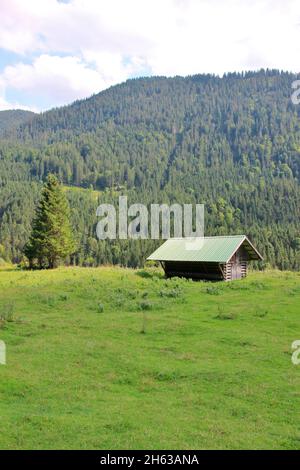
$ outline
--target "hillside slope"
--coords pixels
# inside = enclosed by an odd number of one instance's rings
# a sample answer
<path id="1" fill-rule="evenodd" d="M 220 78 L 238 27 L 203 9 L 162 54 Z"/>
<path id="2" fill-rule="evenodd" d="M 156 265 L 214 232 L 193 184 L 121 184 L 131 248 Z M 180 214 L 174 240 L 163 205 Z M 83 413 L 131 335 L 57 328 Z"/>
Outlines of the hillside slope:
<path id="1" fill-rule="evenodd" d="M 5 111 L 0 111 L 0 137 L 2 134 L 2 136 L 8 131 L 14 128 L 18 127 L 24 123 L 32 119 L 35 115 L 36 114 L 30 111 L 18 110 L 3 110 Z"/>
<path id="2" fill-rule="evenodd" d="M 170 78 L 156 77 L 131 80 L 85 100 L 41 114 L 11 133 L 9 138 L 0 142 L 0 183 L 2 187 L 0 198 L 0 243 L 4 246 L 3 250 L 10 259 L 18 260 L 30 225 L 34 197 L 37 193 L 39 181 L 43 180 L 48 172 L 56 173 L 66 185 L 101 190 L 101 199 L 114 202 L 119 193 L 128 194 L 131 201 L 146 202 L 203 202 L 206 206 L 206 234 L 219 234 L 239 232 L 249 234 L 271 264 L 283 268 L 299 269 L 300 171 L 300 109 L 291 102 L 291 84 L 296 77 L 291 74 L 274 71 L 261 71 L 242 74 L 230 74 L 222 78 L 206 75 Z M 75 229 L 80 239 L 80 249 L 75 262 L 119 262 L 133 266 L 140 264 L 153 245 L 120 251 L 120 244 L 104 246 L 95 242 L 95 205 L 85 191 L 80 194 L 71 192 L 69 196 L 73 210 Z"/>

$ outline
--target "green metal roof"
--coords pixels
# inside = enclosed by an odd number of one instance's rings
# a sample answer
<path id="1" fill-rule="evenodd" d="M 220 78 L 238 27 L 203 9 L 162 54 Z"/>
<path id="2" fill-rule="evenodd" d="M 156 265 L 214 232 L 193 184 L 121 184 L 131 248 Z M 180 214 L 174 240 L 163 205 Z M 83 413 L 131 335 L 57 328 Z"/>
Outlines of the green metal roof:
<path id="1" fill-rule="evenodd" d="M 213 262 L 224 263 L 228 262 L 237 249 L 243 244 L 249 255 L 249 259 L 262 259 L 261 255 L 260 255 L 245 235 L 237 235 L 233 236 L 207 237 L 194 239 L 182 238 L 171 238 L 166 241 L 152 254 L 147 258 L 148 260 L 165 261 L 180 261 L 203 262 Z"/>

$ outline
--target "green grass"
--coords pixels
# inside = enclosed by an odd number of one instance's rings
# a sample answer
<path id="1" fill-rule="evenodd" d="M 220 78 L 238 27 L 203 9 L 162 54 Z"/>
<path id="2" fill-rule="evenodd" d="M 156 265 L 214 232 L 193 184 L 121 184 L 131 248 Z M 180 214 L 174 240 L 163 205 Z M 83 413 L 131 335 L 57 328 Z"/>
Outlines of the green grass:
<path id="1" fill-rule="evenodd" d="M 111 268 L 88 269 L 62 268 L 55 271 L 27 272 L 0 269 L 0 339 L 5 341 L 7 349 L 7 366 L 0 365 L 0 449 L 209 449 L 299 449 L 300 368 L 291 364 L 291 343 L 300 337 L 300 274 L 272 272 L 251 274 L 247 280 L 216 284 L 178 280 L 164 280 L 159 272 Z"/>
<path id="2" fill-rule="evenodd" d="M 102 190 L 95 190 L 90 188 L 86 188 L 79 186 L 63 185 L 62 188 L 64 192 L 68 193 L 68 192 L 80 194 L 90 194 L 91 198 L 96 201 L 98 201 L 99 197 L 106 193 L 112 194 L 116 196 L 119 194 L 121 195 L 120 190 L 124 193 L 124 189 L 123 187 L 118 189 L 118 188 Z"/>
<path id="3" fill-rule="evenodd" d="M 99 197 L 102 193 L 100 190 L 94 190 L 89 188 L 85 188 L 77 186 L 63 185 L 62 187 L 63 191 L 67 192 L 80 193 L 88 193 L 90 194 L 92 199 L 97 201 Z"/>

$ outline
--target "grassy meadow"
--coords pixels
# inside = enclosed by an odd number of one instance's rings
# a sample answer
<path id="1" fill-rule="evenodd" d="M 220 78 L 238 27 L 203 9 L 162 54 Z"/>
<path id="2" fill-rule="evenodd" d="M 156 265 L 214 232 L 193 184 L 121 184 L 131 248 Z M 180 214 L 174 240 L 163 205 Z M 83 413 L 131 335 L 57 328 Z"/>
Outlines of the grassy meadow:
<path id="1" fill-rule="evenodd" d="M 6 268 L 0 269 L 0 340 L 6 341 L 7 365 L 0 365 L 0 449 L 300 449 L 300 367 L 291 364 L 291 343 L 300 337 L 300 273 L 281 272 L 251 273 L 246 280 L 223 283 L 193 282 L 179 279 L 165 280 L 160 271 L 104 268 L 61 268 L 55 271 L 27 272 Z"/>

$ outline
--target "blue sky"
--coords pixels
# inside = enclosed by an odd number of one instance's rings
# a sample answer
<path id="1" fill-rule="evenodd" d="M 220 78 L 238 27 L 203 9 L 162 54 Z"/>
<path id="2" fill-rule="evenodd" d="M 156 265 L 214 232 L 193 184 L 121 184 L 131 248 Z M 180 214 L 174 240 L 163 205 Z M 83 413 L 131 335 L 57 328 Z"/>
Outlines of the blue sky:
<path id="1" fill-rule="evenodd" d="M 300 0 L 107 0 L 0 0 L 1 11 L 0 32 L 0 109 L 22 108 L 40 111 L 70 103 L 75 100 L 83 98 L 132 77 L 151 75 L 186 75 L 198 73 L 211 73 L 222 74 L 229 71 L 254 70 L 267 67 L 299 72 L 300 42 Z"/>

